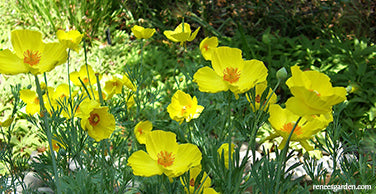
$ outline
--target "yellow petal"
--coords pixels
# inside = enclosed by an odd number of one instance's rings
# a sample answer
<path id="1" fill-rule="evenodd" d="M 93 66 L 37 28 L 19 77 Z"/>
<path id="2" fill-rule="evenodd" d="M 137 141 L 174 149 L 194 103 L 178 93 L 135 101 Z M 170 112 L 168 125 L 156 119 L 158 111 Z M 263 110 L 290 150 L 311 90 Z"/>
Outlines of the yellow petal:
<path id="1" fill-rule="evenodd" d="M 309 145 L 310 144 L 306 141 L 308 140 L 303 140 L 299 141 L 299 142 L 303 148 L 307 151 L 311 151 L 315 148 L 313 146 Z"/>
<path id="2" fill-rule="evenodd" d="M 236 68 L 240 70 L 243 69 L 243 65 L 242 52 L 240 49 L 227 47 L 217 47 L 212 54 L 212 66 L 216 73 L 222 78 L 224 73 L 223 73 L 226 68 Z"/>
<path id="3" fill-rule="evenodd" d="M 214 70 L 209 67 L 204 67 L 202 68 L 201 68 L 194 74 L 193 79 L 194 77 L 193 82 L 197 83 L 201 92 L 215 93 L 223 91 L 226 91 L 230 88 L 228 86 L 222 79 Z"/>
<path id="4" fill-rule="evenodd" d="M 85 127 L 87 128 L 88 134 L 91 137 L 97 141 L 97 142 L 102 140 L 105 139 L 109 138 L 115 129 L 115 120 L 114 116 L 110 113 L 108 111 L 108 107 L 102 107 L 98 108 L 95 108 L 90 114 L 90 118 L 85 118 L 89 120 Z M 98 120 L 94 125 L 90 120 L 92 116 L 92 115 L 97 115 L 95 116 L 99 119 Z M 88 128 L 88 125 L 92 125 L 90 126 Z"/>
<path id="5" fill-rule="evenodd" d="M 145 30 L 144 28 L 143 34 L 143 38 L 146 39 L 147 39 L 153 36 L 153 34 L 157 31 L 155 29 L 147 28 Z"/>
<path id="6" fill-rule="evenodd" d="M 182 32 L 186 32 L 190 34 L 191 34 L 191 29 L 189 24 L 188 23 L 184 23 L 184 30 L 183 27 L 183 23 L 179 24 L 175 29 L 174 32 L 178 33 Z"/>
<path id="7" fill-rule="evenodd" d="M 135 152 L 129 157 L 127 165 L 131 167 L 133 171 L 133 174 L 137 176 L 150 177 L 156 175 L 161 175 L 163 172 L 160 168 L 156 160 L 154 160 L 145 152 L 141 150 Z"/>
<path id="8" fill-rule="evenodd" d="M 71 30 L 67 32 L 60 30 L 56 33 L 56 35 L 60 42 L 61 43 L 67 48 L 73 49 L 74 51 L 79 52 L 80 46 L 79 48 L 79 44 L 81 41 L 83 36 L 79 31 L 75 30 Z"/>
<path id="9" fill-rule="evenodd" d="M 171 37 L 179 42 L 183 42 L 187 41 L 190 35 L 190 33 L 188 32 L 181 32 L 179 33 L 175 33 L 171 34 Z"/>
<path id="10" fill-rule="evenodd" d="M 170 153 L 176 153 L 178 148 L 178 145 L 176 141 L 176 135 L 173 133 L 160 130 L 154 130 L 156 131 L 151 131 L 149 135 L 146 139 L 146 149 L 148 153 L 152 159 L 156 160 L 158 159 L 157 155 L 162 151 L 166 151 Z"/>
<path id="11" fill-rule="evenodd" d="M 34 115 L 34 114 L 39 112 L 40 110 L 40 105 L 36 104 L 28 104 L 26 107 L 26 113 L 31 114 L 29 115 Z"/>
<path id="12" fill-rule="evenodd" d="M 143 38 L 143 36 L 142 32 L 144 29 L 143 27 L 136 25 L 132 27 L 131 30 L 133 34 L 134 34 L 137 39 L 139 39 Z"/>
<path id="13" fill-rule="evenodd" d="M 207 60 L 211 60 L 212 56 L 212 52 L 217 48 L 218 44 L 218 38 L 216 37 L 207 37 L 203 40 L 202 40 L 199 47 L 202 54 L 206 61 Z"/>
<path id="14" fill-rule="evenodd" d="M 164 35 L 170 40 L 174 42 L 178 42 L 180 41 L 171 36 L 176 33 L 174 31 L 166 30 L 165 32 L 164 30 Z"/>
<path id="15" fill-rule="evenodd" d="M 43 50 L 41 60 L 39 66 L 38 64 L 39 72 L 34 72 L 32 71 L 33 74 L 48 72 L 55 68 L 55 67 L 64 63 L 67 59 L 67 54 L 66 50 L 62 44 L 58 43 L 47 43 L 45 46 L 45 50 Z"/>
<path id="16" fill-rule="evenodd" d="M 191 35 L 188 39 L 187 41 L 191 41 L 194 40 L 197 35 L 199 30 L 200 30 L 200 27 L 198 27 Z"/>
<path id="17" fill-rule="evenodd" d="M 44 44 L 42 41 L 42 35 L 41 33 L 37 31 L 27 30 L 15 30 L 11 32 L 11 44 L 12 42 L 13 49 L 18 57 L 22 59 L 24 58 L 24 52 L 28 50 L 33 51 L 39 51 L 44 50 Z"/>
<path id="18" fill-rule="evenodd" d="M 24 101 L 24 102 L 28 104 L 28 103 L 32 103 L 34 102 L 36 97 L 37 97 L 36 92 L 29 89 L 23 89 L 25 90 L 21 90 L 20 93 L 20 99 Z"/>
<path id="19" fill-rule="evenodd" d="M 274 105 L 270 105 L 269 110 L 270 118 L 269 116 L 269 121 L 273 128 L 277 130 L 278 129 L 283 128 L 283 125 L 288 122 L 287 120 L 287 116 L 285 110 L 280 107 L 280 105 L 276 104 L 272 104 Z M 297 116 L 296 119 L 298 118 Z"/>
<path id="20" fill-rule="evenodd" d="M 203 194 L 218 194 L 218 192 L 217 192 L 212 188 L 204 188 Z"/>
<path id="21" fill-rule="evenodd" d="M 134 133 L 136 137 L 138 142 L 141 144 L 145 144 L 146 142 L 146 138 L 149 134 L 151 131 L 153 127 L 152 123 L 149 121 L 141 121 L 136 125 L 134 129 Z"/>
<path id="22" fill-rule="evenodd" d="M 258 60 L 248 60 L 243 62 L 244 66 L 243 65 L 243 69 L 241 69 L 241 74 L 239 80 L 234 84 L 239 87 L 237 88 L 239 89 L 239 93 L 243 93 L 247 91 L 253 87 L 258 83 L 266 82 L 266 78 L 268 74 L 268 70 L 262 62 Z"/>
<path id="23" fill-rule="evenodd" d="M 197 146 L 189 143 L 185 144 L 178 145 L 178 149 L 175 158 L 174 164 L 168 168 L 166 169 L 171 170 L 166 173 L 165 171 L 165 174 L 170 177 L 177 177 L 183 174 L 187 171 L 193 166 L 197 166 L 201 163 L 202 155 L 200 151 Z"/>
<path id="24" fill-rule="evenodd" d="M 29 70 L 26 65 L 24 65 L 23 61 L 15 54 L 10 51 L 11 50 L 5 49 L 7 50 L 0 51 L 0 73 L 2 74 L 13 75 L 21 73 L 27 73 L 30 71 Z"/>
<path id="25" fill-rule="evenodd" d="M 301 116 L 307 115 L 318 114 L 323 114 L 328 112 L 333 108 L 324 101 L 318 97 L 318 96 L 307 90 L 295 87 L 290 89 L 292 93 L 299 94 L 298 97 L 301 93 L 301 98 L 295 97 L 290 97 L 285 104 L 286 104 L 286 108 L 293 112 L 294 113 Z"/>

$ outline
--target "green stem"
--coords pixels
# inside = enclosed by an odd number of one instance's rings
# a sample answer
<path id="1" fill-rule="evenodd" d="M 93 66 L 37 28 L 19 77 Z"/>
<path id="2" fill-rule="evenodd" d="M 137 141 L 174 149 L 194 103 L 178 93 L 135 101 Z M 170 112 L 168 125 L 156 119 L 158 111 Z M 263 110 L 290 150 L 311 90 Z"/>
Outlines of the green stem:
<path id="1" fill-rule="evenodd" d="M 81 84 L 86 92 L 90 100 L 92 99 L 90 94 L 87 88 L 84 83 L 79 76 L 78 78 L 81 83 Z"/>
<path id="2" fill-rule="evenodd" d="M 232 167 L 232 159 L 231 161 L 232 151 L 231 153 L 232 149 L 232 130 L 231 113 L 231 100 L 232 96 L 231 92 L 228 92 L 228 105 L 227 103 L 228 108 L 227 113 L 228 113 L 227 117 L 228 116 L 227 120 L 228 124 L 228 169 L 230 173 L 229 172 L 228 181 L 228 185 L 231 185 Z"/>
<path id="3" fill-rule="evenodd" d="M 91 82 L 88 68 L 87 57 L 87 53 L 85 41 L 84 39 L 83 44 L 84 42 L 83 46 L 84 44 L 84 49 L 85 63 L 87 74 L 87 75 L 89 86 L 91 90 L 92 96 L 93 94 L 93 98 L 95 101 L 95 97 L 93 89 Z"/>
<path id="4" fill-rule="evenodd" d="M 44 125 L 41 126 L 45 129 L 48 140 L 50 150 L 51 154 L 52 162 L 55 178 L 57 190 L 57 193 L 60 194 L 61 192 L 60 187 L 59 176 L 58 174 L 56 162 L 55 155 L 52 144 L 52 136 L 48 119 L 48 113 L 44 105 L 43 96 L 39 81 L 39 80 L 36 74 L 35 76 L 35 80 L 37 93 L 39 98 L 40 108 L 40 115 L 42 116 L 43 122 Z"/>
<path id="5" fill-rule="evenodd" d="M 70 78 L 70 67 L 69 69 L 70 63 L 70 49 L 68 49 L 67 67 L 67 76 L 68 80 L 69 92 L 69 97 L 68 101 L 70 108 L 71 118 L 73 123 L 74 112 L 73 108 L 74 110 L 72 99 L 72 88 Z"/>
<path id="6" fill-rule="evenodd" d="M 54 107 L 52 105 L 50 98 L 48 88 L 48 86 L 46 74 L 44 71 L 44 79 L 46 86 L 46 92 L 48 101 L 52 110 L 54 111 Z"/>
<path id="7" fill-rule="evenodd" d="M 101 85 L 100 87 L 99 73 L 96 73 L 95 75 L 96 77 L 98 90 L 98 94 L 100 102 L 103 107 L 104 103 L 104 102 L 102 94 Z"/>
<path id="8" fill-rule="evenodd" d="M 70 49 L 68 49 L 68 53 L 67 64 L 67 75 L 68 79 L 69 91 L 69 96 L 71 100 L 72 97 L 72 92 L 70 80 L 70 68 L 69 70 L 70 62 Z"/>
<path id="9" fill-rule="evenodd" d="M 141 102 L 139 92 L 140 94 L 140 88 L 143 83 L 144 76 L 142 76 L 143 74 L 143 56 L 144 42 L 142 38 L 141 41 L 141 48 L 140 59 L 140 63 L 139 67 L 136 68 L 136 72 L 137 74 L 135 75 L 137 82 L 136 94 L 135 94 L 137 105 L 137 110 L 136 114 L 138 118 L 139 115 L 141 106 Z"/>
<path id="10" fill-rule="evenodd" d="M 259 106 L 261 107 L 258 109 L 263 111 L 258 111 L 256 117 L 253 127 L 254 132 L 253 133 L 251 137 L 249 145 L 253 147 L 252 151 L 253 163 L 255 163 L 256 157 L 255 158 L 256 148 L 256 137 L 259 127 L 255 125 L 259 124 L 256 122 L 260 120 L 263 113 L 264 113 L 263 109 L 264 110 L 268 104 L 272 96 L 275 92 L 276 90 L 279 86 L 281 82 L 279 79 L 277 83 L 275 86 L 269 96 L 269 93 L 266 100 L 266 101 L 262 103 L 263 104 Z M 255 107 L 255 102 L 253 105 L 253 107 Z M 250 96 L 251 99 L 254 96 Z M 268 89 L 267 87 L 266 90 Z"/>
<path id="11" fill-rule="evenodd" d="M 279 189 L 279 185 L 281 177 L 281 173 L 283 173 L 285 172 L 286 162 L 286 156 L 288 151 L 289 145 L 290 140 L 294 131 L 298 125 L 298 124 L 302 118 L 303 117 L 299 117 L 295 124 L 294 125 L 290 133 L 286 142 L 285 146 L 282 151 L 281 154 L 278 159 L 277 177 L 276 177 L 277 179 L 276 184 L 277 182 L 275 193 L 276 191 L 276 194 Z"/>

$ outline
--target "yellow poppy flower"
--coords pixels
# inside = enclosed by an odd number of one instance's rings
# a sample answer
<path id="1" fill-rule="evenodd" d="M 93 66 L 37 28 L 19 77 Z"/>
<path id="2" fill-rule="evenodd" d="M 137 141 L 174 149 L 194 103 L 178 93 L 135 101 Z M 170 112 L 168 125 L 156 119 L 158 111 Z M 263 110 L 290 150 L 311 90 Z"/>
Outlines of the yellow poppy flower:
<path id="1" fill-rule="evenodd" d="M 37 93 L 34 91 L 29 89 L 25 89 L 20 91 L 20 99 L 24 101 L 26 104 L 26 113 L 33 115 L 40 112 L 40 102 Z M 45 104 L 46 102 L 46 100 L 48 99 L 44 99 Z M 45 98 L 45 95 L 44 96 Z"/>
<path id="2" fill-rule="evenodd" d="M 52 139 L 52 147 L 54 151 L 58 152 L 60 148 L 66 149 L 65 148 L 65 146 L 60 143 L 56 140 L 54 139 Z"/>
<path id="3" fill-rule="evenodd" d="M 93 138 L 97 142 L 102 140 L 105 139 L 109 138 L 115 129 L 115 119 L 113 115 L 108 112 L 108 107 L 102 107 L 97 101 L 93 100 L 88 100 L 90 101 L 85 101 L 81 103 L 80 107 L 80 111 L 77 115 L 77 117 L 81 118 L 81 127 L 87 131 L 89 136 Z"/>
<path id="4" fill-rule="evenodd" d="M 105 82 L 105 86 L 104 89 L 107 94 L 108 94 L 107 99 L 109 99 L 113 97 L 113 95 L 117 94 L 121 94 L 122 92 L 123 85 L 125 84 L 123 80 L 116 77 L 113 77 L 112 79 Z"/>
<path id="5" fill-rule="evenodd" d="M 199 166 L 198 166 L 191 168 L 189 171 L 189 191 L 187 190 L 184 182 L 181 176 L 180 181 L 184 187 L 186 193 L 194 194 L 192 193 L 201 193 L 201 192 L 205 193 L 205 191 L 203 191 L 211 186 L 211 180 L 209 176 L 208 176 L 206 172 L 203 172 L 203 175 L 200 181 L 199 185 L 196 185 L 196 191 L 195 188 L 195 184 L 197 177 L 200 173 L 201 171 L 201 167 Z M 199 186 L 201 188 L 198 190 Z"/>
<path id="6" fill-rule="evenodd" d="M 185 173 L 192 167 L 196 166 L 200 164 L 202 158 L 202 154 L 197 146 L 189 143 L 183 144 L 178 144 L 176 141 L 176 135 L 171 132 L 167 132 L 160 130 L 156 130 L 150 132 L 146 139 L 146 144 L 145 144 L 147 152 L 140 150 L 135 152 L 129 157 L 127 165 L 131 167 L 134 175 L 139 176 L 147 177 L 164 174 L 171 178 L 177 177 Z"/>
<path id="7" fill-rule="evenodd" d="M 69 89 L 69 85 L 64 83 L 57 86 L 53 92 L 52 90 L 49 94 L 51 103 L 54 108 L 56 108 L 61 105 L 58 103 L 60 102 L 64 102 L 64 98 L 68 99 L 70 94 Z M 64 117 L 69 118 L 72 116 L 71 113 L 71 109 L 70 105 L 66 104 L 68 105 L 65 107 L 61 107 L 63 108 L 61 113 Z M 77 93 L 77 91 L 72 91 L 72 99 Z"/>
<path id="8" fill-rule="evenodd" d="M 167 110 L 170 116 L 170 118 L 176 121 L 180 124 L 184 121 L 184 118 L 188 123 L 192 119 L 198 118 L 201 112 L 203 111 L 204 107 L 200 105 L 198 105 L 197 99 L 194 95 L 193 99 L 189 94 L 187 94 L 180 90 L 178 90 L 173 96 L 171 102 L 172 103 L 168 105 Z"/>
<path id="9" fill-rule="evenodd" d="M 337 104 L 346 100 L 346 89 L 343 87 L 332 87 L 332 84 L 330 82 L 330 78 L 324 74 L 316 71 L 308 71 L 302 72 L 298 66 L 291 67 L 292 76 L 286 81 L 286 85 L 290 88 L 290 90 L 294 97 L 287 100 L 286 104 L 286 108 L 296 114 L 301 116 L 306 115 L 319 114 L 323 114 L 331 111 L 333 105 Z"/>
<path id="10" fill-rule="evenodd" d="M 207 60 L 211 60 L 211 58 L 213 50 L 217 48 L 218 44 L 218 38 L 216 37 L 207 37 L 203 40 L 202 40 L 199 47 L 202 54 L 206 61 Z"/>
<path id="11" fill-rule="evenodd" d="M 151 28 L 145 28 L 141 26 L 135 25 L 131 28 L 131 30 L 137 39 L 147 39 L 151 37 L 156 31 L 155 29 Z"/>
<path id="12" fill-rule="evenodd" d="M 227 143 L 225 143 L 220 146 L 220 147 L 217 151 L 220 157 L 222 157 L 222 151 L 224 155 L 224 160 L 226 168 L 229 168 L 229 144 Z M 231 144 L 231 159 L 232 161 L 232 156 L 235 150 L 235 144 Z"/>
<path id="13" fill-rule="evenodd" d="M 76 30 L 71 30 L 67 32 L 60 30 L 58 30 L 56 34 L 57 37 L 60 42 L 61 43 L 67 48 L 71 49 L 77 52 L 78 53 L 80 48 L 79 45 L 83 37 L 83 34 Z"/>
<path id="14" fill-rule="evenodd" d="M 31 73 L 35 75 L 50 71 L 59 65 L 64 63 L 67 58 L 67 54 L 66 50 L 62 44 L 58 43 L 44 43 L 42 40 L 42 35 L 39 31 L 25 30 L 15 30 L 11 32 L 11 41 L 13 48 L 14 53 L 11 50 L 7 49 L 0 51 L 0 73 L 3 74 L 11 75 L 23 73 Z"/>
<path id="15" fill-rule="evenodd" d="M 328 124 L 333 121 L 332 113 L 328 112 L 328 113 L 321 115 L 308 115 L 302 118 L 296 127 L 291 137 L 290 141 L 298 141 L 302 145 L 305 150 L 310 151 L 314 148 L 308 144 L 308 140 L 314 135 L 327 127 Z M 285 145 L 289 135 L 299 117 L 299 116 L 286 109 L 281 108 L 279 105 L 275 104 L 270 106 L 269 111 L 270 114 L 269 121 L 275 132 L 272 136 L 272 138 L 279 136 L 283 137 L 283 140 L 278 148 L 282 149 Z"/>
<path id="16" fill-rule="evenodd" d="M 265 80 L 265 82 L 258 84 L 255 87 L 255 99 L 252 99 L 249 94 L 246 94 L 246 97 L 250 104 L 252 111 L 254 111 L 259 110 L 261 105 L 261 100 L 264 104 L 270 95 L 271 95 L 270 100 L 269 100 L 267 105 L 264 107 L 263 111 L 265 111 L 267 107 L 271 104 L 275 104 L 277 100 L 277 96 L 276 95 L 272 90 L 273 89 L 269 88 L 269 92 L 266 97 L 266 99 L 261 99 L 262 96 L 264 92 L 267 87 L 267 83 Z"/>
<path id="17" fill-rule="evenodd" d="M 212 188 L 206 188 L 203 190 L 203 194 L 218 194 L 218 192 L 217 192 Z"/>
<path id="18" fill-rule="evenodd" d="M 126 95 L 126 99 L 127 109 L 128 109 L 135 105 L 134 94 L 132 93 L 128 93 L 127 97 Z"/>
<path id="19" fill-rule="evenodd" d="M 164 35 L 170 40 L 174 42 L 180 42 L 181 46 L 182 45 L 187 41 L 192 41 L 196 37 L 200 27 L 196 29 L 193 33 L 191 33 L 191 29 L 189 24 L 185 23 L 182 23 L 176 27 L 174 31 L 168 30 L 164 31 Z M 184 28 L 183 30 L 183 26 L 184 24 Z"/>
<path id="20" fill-rule="evenodd" d="M 137 89 L 136 87 L 129 78 L 127 74 L 125 74 L 124 76 L 123 74 L 122 81 L 127 88 L 133 91 L 136 91 Z"/>
<path id="21" fill-rule="evenodd" d="M 52 96 L 53 99 L 56 100 L 63 100 L 65 98 L 69 98 L 70 93 L 69 89 L 69 85 L 64 83 L 59 85 L 58 85 L 55 90 Z M 76 95 L 77 91 L 72 91 L 72 97 L 74 97 Z"/>
<path id="22" fill-rule="evenodd" d="M 75 71 L 70 73 L 70 80 L 77 86 L 83 87 L 79 79 L 78 78 L 82 79 L 80 80 L 86 85 L 84 86 L 88 86 L 89 82 L 88 74 L 86 70 L 86 65 L 82 65 L 79 71 Z M 96 78 L 95 73 L 90 65 L 88 65 L 88 69 L 90 80 L 91 85 L 92 85 L 98 82 L 96 82 Z"/>
<path id="23" fill-rule="evenodd" d="M 138 142 L 141 144 L 145 144 L 146 142 L 146 138 L 149 134 L 151 131 L 153 127 L 152 123 L 149 121 L 141 121 L 136 125 L 134 129 L 134 133 Z"/>
<path id="24" fill-rule="evenodd" d="M 257 60 L 242 60 L 242 52 L 240 49 L 227 47 L 219 47 L 212 52 L 212 65 L 213 69 L 209 67 L 205 67 L 201 68 L 194 74 L 193 78 L 193 82 L 197 83 L 201 92 L 215 93 L 229 90 L 233 92 L 236 98 L 238 98 L 238 94 L 246 92 L 257 84 L 266 81 L 267 74 L 267 69 L 261 61 Z"/>

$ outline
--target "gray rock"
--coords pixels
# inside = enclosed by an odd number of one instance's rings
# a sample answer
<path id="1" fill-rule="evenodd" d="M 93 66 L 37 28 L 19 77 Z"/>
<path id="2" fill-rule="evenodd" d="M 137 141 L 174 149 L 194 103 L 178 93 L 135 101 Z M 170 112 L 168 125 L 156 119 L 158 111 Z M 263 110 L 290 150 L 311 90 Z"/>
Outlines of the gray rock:
<path id="1" fill-rule="evenodd" d="M 54 192 L 51 188 L 47 187 L 41 187 L 37 189 L 37 191 L 43 194 L 53 194 Z"/>
<path id="2" fill-rule="evenodd" d="M 37 176 L 37 173 L 33 172 L 28 172 L 24 178 L 24 183 L 26 186 L 26 188 L 35 189 L 39 187 L 43 186 L 44 182 Z"/>

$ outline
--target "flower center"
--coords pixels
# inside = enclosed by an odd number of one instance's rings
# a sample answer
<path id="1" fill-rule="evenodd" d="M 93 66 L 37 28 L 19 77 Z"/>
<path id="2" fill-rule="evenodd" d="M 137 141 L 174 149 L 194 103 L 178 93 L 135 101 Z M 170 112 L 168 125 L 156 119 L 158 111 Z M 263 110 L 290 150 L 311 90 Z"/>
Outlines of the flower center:
<path id="1" fill-rule="evenodd" d="M 260 103 L 261 99 L 260 95 L 258 95 L 255 97 L 255 101 L 258 103 Z"/>
<path id="2" fill-rule="evenodd" d="M 231 84 L 238 81 L 240 77 L 240 70 L 239 72 L 238 68 L 228 67 L 225 70 L 224 68 L 223 75 L 224 73 L 223 78 L 224 81 L 228 81 Z"/>
<path id="3" fill-rule="evenodd" d="M 56 142 L 51 146 L 53 146 L 53 150 L 57 151 L 57 149 L 58 151 L 60 147 L 58 143 Z"/>
<path id="4" fill-rule="evenodd" d="M 309 91 L 314 93 L 318 96 L 320 97 L 321 95 L 318 91 L 311 89 Z"/>
<path id="5" fill-rule="evenodd" d="M 35 104 L 39 105 L 40 103 L 39 98 L 37 97 L 35 97 L 34 102 Z"/>
<path id="6" fill-rule="evenodd" d="M 89 80 L 86 76 L 83 80 L 83 83 L 86 84 L 90 81 Z"/>
<path id="7" fill-rule="evenodd" d="M 286 132 L 290 133 L 293 128 L 295 124 L 295 122 L 292 122 L 285 124 L 281 130 Z M 301 127 L 297 125 L 293 133 L 297 135 L 301 135 L 302 134 Z"/>
<path id="8" fill-rule="evenodd" d="M 158 153 L 157 158 L 158 156 L 158 164 L 164 166 L 162 167 L 167 167 L 172 165 L 175 159 L 174 155 L 173 154 L 166 151 L 160 151 L 162 152 Z"/>
<path id="9" fill-rule="evenodd" d="M 181 115 L 184 115 L 187 111 L 187 109 L 191 108 L 191 105 L 185 105 L 187 106 L 183 106 L 181 110 Z"/>
<path id="10" fill-rule="evenodd" d="M 29 50 L 25 51 L 23 55 L 24 55 L 24 63 L 26 63 L 30 65 L 31 66 L 37 65 L 40 61 L 41 57 L 41 55 L 39 51 L 32 51 Z"/>
<path id="11" fill-rule="evenodd" d="M 143 135 L 143 131 L 141 127 L 137 129 L 139 130 L 137 130 L 141 136 L 142 133 Z"/>
<path id="12" fill-rule="evenodd" d="M 100 116 L 96 113 L 90 113 L 89 122 L 92 126 L 96 126 L 99 122 L 100 120 Z"/>
<path id="13" fill-rule="evenodd" d="M 204 45 L 204 47 L 203 47 L 205 50 L 206 52 L 209 48 L 209 46 L 208 45 Z"/>
<path id="14" fill-rule="evenodd" d="M 190 180 L 189 185 L 193 187 L 195 186 L 195 179 L 193 178 L 191 179 Z"/>

